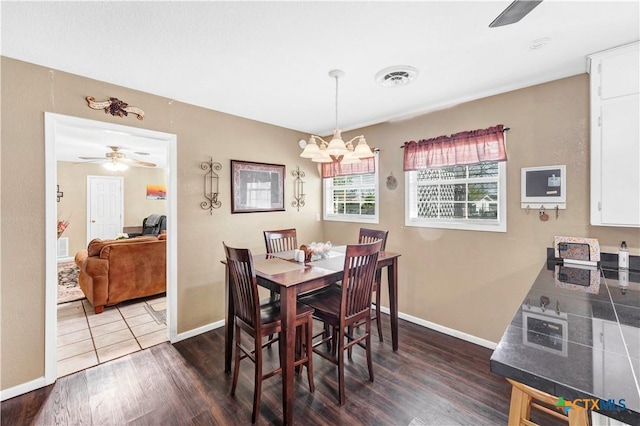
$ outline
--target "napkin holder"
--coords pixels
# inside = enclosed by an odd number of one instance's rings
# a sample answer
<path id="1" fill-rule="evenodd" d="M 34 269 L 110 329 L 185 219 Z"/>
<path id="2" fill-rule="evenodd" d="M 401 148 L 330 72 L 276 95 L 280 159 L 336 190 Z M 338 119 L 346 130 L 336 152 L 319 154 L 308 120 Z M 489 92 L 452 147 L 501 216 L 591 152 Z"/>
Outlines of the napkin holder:
<path id="1" fill-rule="evenodd" d="M 555 236 L 554 239 L 555 257 L 562 260 L 564 264 L 569 264 L 596 267 L 600 259 L 600 251 L 598 239 L 588 238 Z"/>

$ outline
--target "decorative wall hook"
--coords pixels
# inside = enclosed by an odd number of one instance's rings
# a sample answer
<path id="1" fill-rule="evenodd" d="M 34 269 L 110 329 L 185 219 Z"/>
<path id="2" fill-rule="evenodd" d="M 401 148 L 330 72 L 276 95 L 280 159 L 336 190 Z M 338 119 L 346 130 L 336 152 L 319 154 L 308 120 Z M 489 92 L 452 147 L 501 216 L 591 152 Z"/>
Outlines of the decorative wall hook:
<path id="1" fill-rule="evenodd" d="M 292 206 L 297 208 L 298 210 L 305 205 L 304 196 L 305 198 L 304 189 L 304 182 L 301 178 L 305 177 L 305 172 L 300 170 L 298 165 L 295 170 L 292 171 L 292 175 L 295 179 L 294 180 L 294 196 L 293 194 L 294 201 L 292 201 Z"/>
<path id="2" fill-rule="evenodd" d="M 94 97 L 87 96 L 86 99 L 90 108 L 98 110 L 99 109 L 103 109 L 105 113 L 109 113 L 112 115 L 121 117 L 126 116 L 130 113 L 136 115 L 139 120 L 143 120 L 144 116 L 144 111 L 136 107 L 130 106 L 126 103 L 116 98 L 110 97 L 108 101 L 96 102 Z"/>
<path id="3" fill-rule="evenodd" d="M 204 197 L 208 200 L 201 202 L 201 209 L 209 209 L 212 216 L 213 210 L 221 207 L 221 203 L 218 199 L 219 193 L 219 177 L 214 170 L 221 170 L 222 166 L 221 163 L 213 162 L 212 157 L 208 161 L 201 163 L 201 170 L 208 170 L 204 177 Z"/>
<path id="4" fill-rule="evenodd" d="M 546 222 L 549 218 L 548 214 L 545 211 L 545 207 L 543 206 L 541 206 L 541 208 L 539 212 L 539 219 L 544 222 Z"/>

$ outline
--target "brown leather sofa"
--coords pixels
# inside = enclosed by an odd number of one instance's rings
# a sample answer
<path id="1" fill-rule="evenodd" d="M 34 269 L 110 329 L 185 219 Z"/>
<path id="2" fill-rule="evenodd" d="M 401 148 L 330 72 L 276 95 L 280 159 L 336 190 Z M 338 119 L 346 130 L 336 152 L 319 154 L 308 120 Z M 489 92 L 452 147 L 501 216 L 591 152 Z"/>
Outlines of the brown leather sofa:
<path id="1" fill-rule="evenodd" d="M 80 269 L 79 280 L 80 287 L 88 300 L 94 308 L 96 314 L 103 312 L 105 306 L 111 306 L 127 300 L 159 294 L 166 291 L 166 233 L 159 236 L 146 236 L 128 239 L 116 240 L 105 240 L 95 239 L 90 242 L 87 249 L 76 253 L 75 262 Z"/>

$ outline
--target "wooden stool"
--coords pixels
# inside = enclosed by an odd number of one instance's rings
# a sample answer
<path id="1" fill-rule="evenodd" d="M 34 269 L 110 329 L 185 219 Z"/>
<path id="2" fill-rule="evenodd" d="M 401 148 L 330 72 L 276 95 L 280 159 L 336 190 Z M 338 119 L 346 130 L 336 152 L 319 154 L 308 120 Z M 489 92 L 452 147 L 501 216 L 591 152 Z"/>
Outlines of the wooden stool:
<path id="1" fill-rule="evenodd" d="M 569 426 L 589 426 L 589 417 L 586 409 L 578 406 L 572 406 L 567 415 L 534 402 L 534 400 L 540 401 L 553 407 L 558 404 L 559 398 L 510 379 L 506 379 L 512 386 L 512 390 L 508 422 L 508 426 L 537 426 L 537 424 L 530 421 L 531 409 L 533 407 L 557 418 L 568 422 Z"/>

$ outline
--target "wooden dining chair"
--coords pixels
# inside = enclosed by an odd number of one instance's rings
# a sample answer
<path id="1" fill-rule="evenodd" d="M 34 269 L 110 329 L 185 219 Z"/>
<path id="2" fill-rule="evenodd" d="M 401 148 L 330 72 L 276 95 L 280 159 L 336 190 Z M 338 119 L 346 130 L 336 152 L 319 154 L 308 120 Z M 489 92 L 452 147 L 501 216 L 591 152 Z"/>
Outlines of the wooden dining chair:
<path id="1" fill-rule="evenodd" d="M 282 372 L 282 366 L 272 371 L 263 374 L 263 348 L 275 340 L 279 341 L 280 355 L 284 350 L 279 336 L 274 339 L 269 339 L 263 344 L 264 336 L 281 334 L 280 301 L 260 305 L 256 276 L 251 253 L 248 249 L 232 248 L 223 243 L 225 249 L 229 278 L 230 294 L 233 299 L 235 331 L 235 355 L 231 395 L 235 394 L 239 373 L 240 361 L 245 358 L 251 359 L 255 364 L 254 392 L 252 418 L 252 423 L 257 422 L 261 397 L 262 381 Z M 296 345 L 302 349 L 297 352 L 293 367 L 306 366 L 310 392 L 314 392 L 315 388 L 313 379 L 312 356 L 312 346 L 313 308 L 298 302 L 295 322 L 296 330 L 296 340 L 304 338 L 304 342 L 300 342 Z M 245 346 L 242 341 L 242 330 L 252 338 L 252 344 Z"/>
<path id="2" fill-rule="evenodd" d="M 267 254 L 298 249 L 297 241 L 296 228 L 292 229 L 287 229 L 268 231 L 264 231 L 264 236 L 266 251 Z"/>
<path id="3" fill-rule="evenodd" d="M 297 233 L 295 228 L 291 228 L 289 229 L 267 231 L 263 231 L 266 253 L 268 254 L 293 250 L 298 249 L 297 240 Z M 270 300 L 274 301 L 279 298 L 279 294 L 270 289 Z M 273 335 L 268 337 L 272 339 Z M 271 347 L 270 343 L 267 347 Z"/>
<path id="4" fill-rule="evenodd" d="M 552 416 L 568 423 L 569 426 L 589 426 L 589 418 L 587 410 L 583 407 L 572 405 L 565 415 L 553 407 L 559 406 L 559 398 L 550 394 L 546 393 L 513 380 L 506 379 L 512 386 L 512 390 L 508 422 L 508 426 L 536 426 L 539 424 L 531 422 L 531 409 L 535 408 Z M 542 406 L 540 403 L 547 404 Z"/>
<path id="5" fill-rule="evenodd" d="M 366 350 L 366 355 L 370 382 L 374 380 L 371 352 L 371 301 L 373 284 L 377 267 L 377 261 L 382 242 L 378 241 L 366 244 L 348 245 L 346 249 L 342 286 L 331 286 L 325 291 L 300 298 L 300 301 L 314 309 L 314 317 L 330 327 L 333 332 L 329 335 L 324 332 L 320 334 L 321 339 L 313 344 L 313 351 L 338 366 L 339 401 L 341 406 L 345 404 L 344 365 L 344 352 L 357 344 Z M 365 324 L 364 333 L 352 334 L 352 326 L 359 323 Z M 332 342 L 331 348 L 328 352 L 320 349 L 323 344 Z"/>
<path id="6" fill-rule="evenodd" d="M 377 329 L 380 342 L 383 342 L 383 337 L 380 311 L 381 295 L 381 270 L 376 270 L 373 291 L 375 294 L 375 302 L 372 303 L 375 305 L 375 314 L 373 314 L 371 319 L 376 321 Z M 377 230 L 362 228 L 360 228 L 358 241 L 360 244 L 373 242 L 378 240 L 382 241 L 381 251 L 385 250 L 388 231 L 386 230 Z"/>

